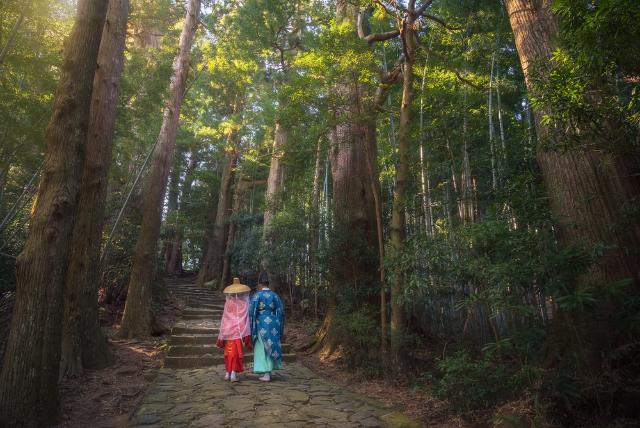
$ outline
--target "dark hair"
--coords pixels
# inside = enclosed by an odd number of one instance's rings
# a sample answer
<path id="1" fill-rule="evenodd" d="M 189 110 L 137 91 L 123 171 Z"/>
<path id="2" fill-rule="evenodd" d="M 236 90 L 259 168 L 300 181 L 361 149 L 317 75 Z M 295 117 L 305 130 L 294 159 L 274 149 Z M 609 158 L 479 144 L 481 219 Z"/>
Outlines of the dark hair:
<path id="1" fill-rule="evenodd" d="M 259 276 L 258 280 L 258 284 L 269 284 L 269 279 L 268 274 L 266 271 L 262 271 Z"/>

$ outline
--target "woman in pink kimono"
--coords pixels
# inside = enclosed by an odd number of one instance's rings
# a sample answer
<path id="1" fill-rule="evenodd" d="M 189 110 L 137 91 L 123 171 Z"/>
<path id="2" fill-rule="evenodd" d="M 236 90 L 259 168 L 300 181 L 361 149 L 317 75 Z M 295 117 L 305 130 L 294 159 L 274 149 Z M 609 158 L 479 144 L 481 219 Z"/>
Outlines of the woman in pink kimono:
<path id="1" fill-rule="evenodd" d="M 240 283 L 239 278 L 234 278 L 233 283 L 223 290 L 226 299 L 223 313 L 220 325 L 219 336 L 217 342 L 217 346 L 224 349 L 225 373 L 225 379 L 234 382 L 238 381 L 237 374 L 244 371 L 242 361 L 243 358 L 242 347 L 243 342 L 249 351 L 252 349 L 251 342 L 251 330 L 249 320 L 249 287 Z"/>

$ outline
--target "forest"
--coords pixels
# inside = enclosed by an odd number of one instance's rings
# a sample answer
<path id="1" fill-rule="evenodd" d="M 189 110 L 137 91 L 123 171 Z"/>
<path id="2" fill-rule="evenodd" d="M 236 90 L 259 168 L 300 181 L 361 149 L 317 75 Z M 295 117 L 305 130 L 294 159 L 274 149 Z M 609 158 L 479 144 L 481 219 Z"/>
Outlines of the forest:
<path id="1" fill-rule="evenodd" d="M 254 286 L 261 271 L 269 272 L 270 286 L 284 299 L 287 321 L 308 336 L 296 349 L 298 354 L 394 391 L 424 394 L 448 406 L 440 421 L 422 418 L 419 426 L 545 427 L 550 426 L 637 426 L 640 416 L 640 68 L 640 2 L 632 0 L 16 0 L 0 2 L 0 426 L 56 426 L 63 414 L 66 381 L 109 369 L 122 342 L 166 337 L 172 324 L 160 316 L 172 298 L 169 283 L 180 279 L 217 294 L 236 277 Z"/>

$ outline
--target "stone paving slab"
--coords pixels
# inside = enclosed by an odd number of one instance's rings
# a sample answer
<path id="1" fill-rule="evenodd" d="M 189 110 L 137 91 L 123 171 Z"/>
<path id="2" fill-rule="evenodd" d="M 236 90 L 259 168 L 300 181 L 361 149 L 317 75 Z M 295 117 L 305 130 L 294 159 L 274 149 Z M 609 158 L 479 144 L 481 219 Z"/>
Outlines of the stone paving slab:
<path id="1" fill-rule="evenodd" d="M 178 370 L 164 368 L 160 370 L 154 382 L 150 387 L 139 409 L 130 422 L 129 427 L 299 427 L 416 427 L 420 426 L 400 413 L 384 406 L 372 399 L 352 393 L 319 377 L 299 363 L 288 363 L 275 376 L 271 383 L 259 382 L 258 375 L 251 372 L 252 363 L 247 363 L 238 383 L 232 383 L 223 381 L 224 365 L 198 369 Z"/>

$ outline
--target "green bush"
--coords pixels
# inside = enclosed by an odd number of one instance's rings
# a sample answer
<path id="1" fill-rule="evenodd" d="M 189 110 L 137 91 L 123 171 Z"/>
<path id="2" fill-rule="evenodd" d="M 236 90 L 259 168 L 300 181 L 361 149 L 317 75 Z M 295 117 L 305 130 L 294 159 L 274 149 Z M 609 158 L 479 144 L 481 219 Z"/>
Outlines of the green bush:
<path id="1" fill-rule="evenodd" d="M 380 329 L 376 311 L 367 307 L 347 313 L 341 313 L 336 316 L 334 333 L 336 337 L 348 337 L 350 340 L 342 341 L 344 354 L 348 366 L 376 372 L 380 367 Z"/>
<path id="2" fill-rule="evenodd" d="M 438 397 L 450 400 L 455 406 L 465 410 L 484 408 L 511 397 L 517 391 L 533 383 L 538 376 L 537 371 L 530 366 L 510 365 L 496 360 L 492 352 L 485 352 L 481 358 L 475 360 L 466 350 L 458 352 L 452 356 L 439 360 L 436 365 L 438 371 L 437 375 L 438 379 L 434 386 L 434 392 Z"/>

